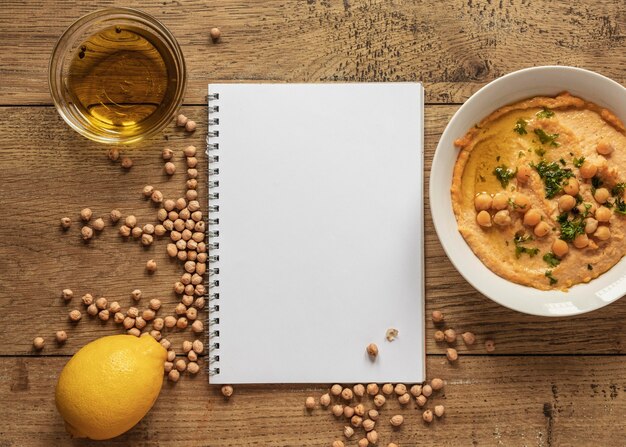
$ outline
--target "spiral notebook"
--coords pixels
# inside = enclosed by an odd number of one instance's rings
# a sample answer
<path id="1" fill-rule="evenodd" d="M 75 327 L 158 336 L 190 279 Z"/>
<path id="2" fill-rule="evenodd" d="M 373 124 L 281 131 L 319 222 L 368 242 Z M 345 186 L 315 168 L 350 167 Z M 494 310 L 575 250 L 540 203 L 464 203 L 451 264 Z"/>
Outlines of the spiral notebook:
<path id="1" fill-rule="evenodd" d="M 210 339 L 209 370 L 211 383 L 239 383 L 422 382 L 425 376 L 423 222 L 423 89 L 419 83 L 371 83 L 363 84 L 209 84 L 209 131 L 207 141 L 209 164 L 209 253 L 210 257 L 208 334 Z M 378 357 L 371 359 L 365 350 L 370 342 L 378 345 Z M 398 329 L 398 335 L 392 342 L 386 339 L 387 329 Z"/>

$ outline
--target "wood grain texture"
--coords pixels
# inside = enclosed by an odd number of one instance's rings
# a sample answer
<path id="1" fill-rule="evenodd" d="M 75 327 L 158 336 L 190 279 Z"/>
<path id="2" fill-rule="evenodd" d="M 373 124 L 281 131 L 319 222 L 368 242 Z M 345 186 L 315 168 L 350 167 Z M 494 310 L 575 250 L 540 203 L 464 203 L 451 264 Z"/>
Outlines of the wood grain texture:
<path id="1" fill-rule="evenodd" d="M 369 81 L 424 81 L 428 102 L 460 103 L 484 84 L 508 72 L 534 65 L 573 65 L 597 70 L 623 84 L 626 80 L 623 68 L 623 55 L 626 49 L 626 14 L 622 0 L 562 3 L 545 0 L 458 0 L 432 3 L 407 0 L 262 0 L 179 1 L 165 0 L 100 1 L 96 6 L 92 1 L 4 1 L 0 16 L 0 40 L 4 43 L 0 56 L 0 102 L 11 104 L 50 104 L 46 75 L 49 57 L 57 38 L 79 16 L 106 6 L 131 6 L 147 11 L 168 26 L 181 44 L 189 70 L 189 84 L 186 103 L 203 103 L 207 81 L 242 80 L 259 80 L 283 82 Z M 219 26 L 223 37 L 218 44 L 211 44 L 208 34 L 212 26 Z"/>
<path id="2" fill-rule="evenodd" d="M 181 265 L 165 255 L 165 240 L 158 240 L 149 248 L 144 248 L 135 240 L 124 241 L 117 235 L 117 227 L 108 227 L 87 245 L 79 238 L 79 210 L 89 205 L 97 216 L 105 214 L 114 208 L 136 215 L 141 223 L 154 222 L 156 209 L 140 195 L 144 185 L 151 184 L 165 193 L 166 197 L 178 197 L 185 183 L 180 150 L 190 142 L 202 147 L 204 136 L 201 130 L 191 137 L 172 127 L 160 135 L 127 151 L 136 163 L 128 173 L 106 158 L 106 148 L 79 137 L 62 122 L 53 107 L 35 108 L 12 107 L 0 116 L 0 128 L 5 129 L 2 150 L 0 201 L 8 211 L 0 215 L 0 239 L 7 242 L 0 250 L 5 263 L 0 273 L 0 324 L 5 330 L 0 336 L 0 355 L 32 353 L 31 341 L 36 336 L 45 336 L 50 342 L 43 354 L 69 354 L 92 339 L 120 331 L 113 322 L 103 323 L 85 316 L 78 324 L 69 324 L 67 313 L 75 307 L 82 308 L 78 298 L 86 292 L 118 301 L 125 307 L 131 305 L 130 292 L 139 287 L 146 295 L 138 307 L 145 306 L 149 298 L 157 297 L 164 301 L 163 315 L 170 314 L 177 302 L 171 287 L 182 272 Z M 487 336 L 496 339 L 497 354 L 570 353 L 622 353 L 626 338 L 626 300 L 619 301 L 606 308 L 580 317 L 551 319 L 520 314 L 495 304 L 474 290 L 453 267 L 443 251 L 435 233 L 426 199 L 426 242 L 427 314 L 438 308 L 446 314 L 446 325 L 460 332 L 468 330 L 478 334 L 478 343 L 468 350 L 461 342 L 457 348 L 462 352 L 485 354 L 482 344 Z M 427 173 L 439 136 L 457 106 L 428 106 L 426 110 L 425 135 Z M 169 179 L 163 172 L 162 149 L 167 146 L 179 151 L 176 160 L 179 172 Z M 427 353 L 443 353 L 445 347 L 433 342 L 434 325 L 427 320 Z M 205 108 L 185 107 L 184 113 L 198 120 L 201 129 L 205 127 Z M 59 329 L 67 330 L 71 339 L 61 348 L 51 343 L 54 332 Z M 155 258 L 160 268 L 154 276 L 145 274 L 145 261 Z M 75 220 L 73 227 L 66 233 L 59 228 L 59 219 L 67 215 Z M 59 294 L 63 288 L 71 288 L 77 297 L 67 305 Z M 182 341 L 182 335 L 176 331 L 167 335 L 178 347 Z M 205 180 L 200 180 L 199 191 L 205 191 Z M 203 153 L 200 157 L 202 167 L 206 166 Z"/>
<path id="3" fill-rule="evenodd" d="M 443 377 L 447 383 L 443 390 L 432 395 L 425 407 L 444 404 L 447 415 L 428 426 L 421 419 L 421 411 L 413 401 L 402 409 L 395 398 L 388 398 L 375 429 L 379 432 L 381 447 L 392 441 L 403 447 L 411 445 L 430 446 L 597 446 L 622 445 L 626 430 L 623 418 L 626 413 L 626 357 L 512 357 L 498 358 L 483 356 L 466 359 L 453 369 L 438 355 L 428 359 L 428 368 L 432 376 Z M 278 446 L 283 447 L 330 446 L 333 440 L 341 438 L 345 419 L 336 419 L 319 405 L 309 414 L 304 408 L 304 399 L 310 395 L 317 398 L 328 389 L 322 385 L 259 386 L 237 386 L 231 401 L 225 401 L 216 386 L 207 385 L 205 376 L 183 377 L 176 385 L 166 383 L 153 409 L 138 425 L 126 434 L 107 442 L 72 441 L 64 432 L 62 421 L 54 406 L 53 390 L 58 375 L 67 358 L 19 358 L 0 358 L 0 392 L 5 403 L 0 408 L 0 415 L 6 423 L 0 428 L 0 439 L 5 447 L 52 446 L 198 446 L 209 447 Z M 406 422 L 398 429 L 392 430 L 387 420 L 394 414 L 403 414 Z M 358 429 L 355 438 L 346 444 L 353 447 L 363 432 Z M 365 406 L 370 409 L 373 403 L 366 398 Z"/>

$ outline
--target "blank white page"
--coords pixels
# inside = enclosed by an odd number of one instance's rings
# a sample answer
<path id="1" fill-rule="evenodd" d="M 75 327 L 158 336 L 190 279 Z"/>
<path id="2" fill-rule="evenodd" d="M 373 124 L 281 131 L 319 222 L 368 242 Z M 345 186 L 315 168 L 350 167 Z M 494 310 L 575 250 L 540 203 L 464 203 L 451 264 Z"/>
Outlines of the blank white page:
<path id="1" fill-rule="evenodd" d="M 220 281 L 210 292 L 219 294 L 219 310 L 209 316 L 220 320 L 209 329 L 220 333 L 210 341 L 219 343 L 213 368 L 220 370 L 210 381 L 220 383 L 422 382 L 424 375 L 423 181 L 423 91 L 420 83 L 369 83 L 365 84 L 210 84 L 209 93 L 220 97 L 210 101 L 210 118 L 220 122 L 210 126 L 209 147 L 217 142 L 218 149 L 209 153 L 220 157 L 210 168 L 219 168 L 219 174 L 208 178 L 219 183 L 219 199 L 209 203 L 220 207 L 218 212 L 209 213 L 211 219 L 219 218 L 219 225 L 209 228 L 220 232 L 212 241 L 220 245 L 209 253 L 220 260 L 210 266 L 220 268 L 210 279 Z M 366 353 L 367 344 L 376 342 L 380 353 L 373 362 Z M 396 328 L 400 335 L 391 343 L 384 338 L 388 328 Z"/>

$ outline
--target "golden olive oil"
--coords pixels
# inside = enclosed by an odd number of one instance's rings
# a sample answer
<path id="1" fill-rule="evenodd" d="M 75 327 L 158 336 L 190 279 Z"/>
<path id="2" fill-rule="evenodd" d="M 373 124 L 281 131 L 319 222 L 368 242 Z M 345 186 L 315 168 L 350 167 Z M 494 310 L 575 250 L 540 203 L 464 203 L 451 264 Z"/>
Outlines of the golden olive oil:
<path id="1" fill-rule="evenodd" d="M 145 29 L 128 26 L 112 26 L 92 35 L 78 47 L 69 65 L 67 76 L 67 86 L 74 105 L 96 133 L 103 135 L 116 134 L 125 137 L 141 134 L 156 122 L 162 120 L 166 108 L 159 105 L 171 102 L 177 90 L 177 79 L 175 71 L 175 61 L 157 37 Z"/>

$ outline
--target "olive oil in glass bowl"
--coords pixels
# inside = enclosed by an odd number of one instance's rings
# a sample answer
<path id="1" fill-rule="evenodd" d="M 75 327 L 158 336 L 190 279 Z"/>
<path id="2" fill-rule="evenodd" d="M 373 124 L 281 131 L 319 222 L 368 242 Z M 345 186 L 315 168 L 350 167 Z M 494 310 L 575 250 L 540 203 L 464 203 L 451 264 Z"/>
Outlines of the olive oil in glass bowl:
<path id="1" fill-rule="evenodd" d="M 177 42 L 164 25 L 145 13 L 127 8 L 114 8 L 94 12 L 81 18 L 68 28 L 59 40 L 53 52 L 49 69 L 50 90 L 57 109 L 64 120 L 74 129 L 89 139 L 105 143 L 134 143 L 163 129 L 171 120 L 182 103 L 186 82 L 186 75 L 183 55 Z"/>

